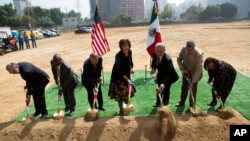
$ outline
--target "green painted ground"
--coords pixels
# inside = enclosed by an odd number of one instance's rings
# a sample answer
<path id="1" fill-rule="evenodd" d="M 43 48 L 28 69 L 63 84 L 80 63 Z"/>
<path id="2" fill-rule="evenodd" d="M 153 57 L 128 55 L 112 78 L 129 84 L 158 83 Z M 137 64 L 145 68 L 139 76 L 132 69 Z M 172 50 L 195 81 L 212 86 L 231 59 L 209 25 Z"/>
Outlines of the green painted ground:
<path id="1" fill-rule="evenodd" d="M 138 115 L 146 115 L 155 114 L 156 109 L 151 106 L 155 103 L 155 90 L 154 81 L 148 73 L 147 76 L 147 83 L 144 83 L 145 73 L 141 71 L 135 71 L 134 78 L 134 83 L 136 87 L 137 91 L 136 95 L 130 100 L 135 106 L 134 111 L 129 114 L 134 116 Z M 243 115 L 250 120 L 250 113 L 249 109 L 250 101 L 250 97 L 249 93 L 250 89 L 249 85 L 250 83 L 250 78 L 238 72 L 235 84 L 227 101 L 225 107 L 229 108 L 233 108 L 239 111 Z M 211 90 L 210 86 L 206 83 L 208 78 L 207 72 L 205 70 L 203 77 L 199 84 L 198 88 L 197 101 L 197 105 L 204 111 L 208 111 L 215 110 L 219 106 L 219 102 L 214 108 L 209 107 L 206 105 L 211 99 Z M 104 105 L 107 111 L 100 111 L 99 114 L 101 116 L 114 116 L 118 115 L 119 110 L 118 105 L 116 101 L 110 99 L 107 95 L 110 78 L 110 72 L 104 72 L 104 85 L 102 85 L 103 94 L 104 98 Z M 89 107 L 87 100 L 87 93 L 84 87 L 79 84 L 75 91 L 75 94 L 77 101 L 76 111 L 74 116 L 66 118 L 78 118 L 84 116 Z M 181 108 L 177 108 L 173 105 L 179 101 L 180 94 L 181 80 L 180 78 L 176 83 L 172 85 L 171 90 L 170 103 L 169 105 L 174 113 L 183 112 L 187 112 L 188 108 L 188 98 L 185 105 L 185 106 Z M 57 111 L 57 86 L 53 85 L 46 90 L 46 99 L 47 109 L 49 113 L 49 118 L 53 118 L 53 113 Z M 18 115 L 13 119 L 18 121 L 22 120 L 22 118 L 26 116 L 26 111 L 24 110 Z M 30 113 L 34 113 L 34 107 L 33 102 L 29 108 Z M 64 109 L 64 103 L 62 99 L 61 106 Z M 25 102 L 23 105 L 25 109 Z"/>

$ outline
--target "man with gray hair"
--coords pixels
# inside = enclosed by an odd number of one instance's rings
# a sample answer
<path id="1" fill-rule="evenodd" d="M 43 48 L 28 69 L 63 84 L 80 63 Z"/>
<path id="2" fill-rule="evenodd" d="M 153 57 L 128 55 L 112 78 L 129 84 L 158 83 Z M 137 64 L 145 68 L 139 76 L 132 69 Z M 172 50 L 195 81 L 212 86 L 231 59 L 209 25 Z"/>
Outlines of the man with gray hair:
<path id="1" fill-rule="evenodd" d="M 191 88 L 193 92 L 194 100 L 196 101 L 197 86 L 202 77 L 202 72 L 203 66 L 202 68 L 203 58 L 203 52 L 201 51 L 196 47 L 195 48 L 195 44 L 192 40 L 188 40 L 190 41 L 187 41 L 186 46 L 182 48 L 177 59 L 177 62 L 182 73 L 182 81 L 181 92 L 180 101 L 176 103 L 175 107 L 184 106 L 188 93 L 188 89 Z M 193 102 L 191 96 L 189 98 L 189 106 L 192 107 L 194 103 Z M 191 82 L 188 82 L 188 79 L 191 79 Z"/>
<path id="2" fill-rule="evenodd" d="M 162 43 L 157 43 L 155 47 L 155 53 L 153 54 L 153 58 L 151 64 L 151 69 L 150 74 L 154 74 L 158 69 L 157 77 L 156 79 L 158 84 L 158 88 L 157 91 L 163 95 L 163 105 L 165 106 L 169 104 L 170 92 L 171 85 L 178 80 L 178 75 L 175 70 L 171 57 L 166 53 L 165 52 L 165 45 Z M 160 100 L 158 96 L 156 94 L 156 103 L 152 106 L 156 107 L 160 106 Z"/>

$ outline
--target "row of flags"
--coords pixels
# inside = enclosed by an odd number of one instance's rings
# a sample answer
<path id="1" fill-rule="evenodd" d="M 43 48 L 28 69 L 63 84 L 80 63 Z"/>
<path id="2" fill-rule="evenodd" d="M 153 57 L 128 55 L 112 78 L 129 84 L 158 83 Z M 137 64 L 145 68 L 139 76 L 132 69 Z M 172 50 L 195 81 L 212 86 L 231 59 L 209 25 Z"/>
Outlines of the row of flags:
<path id="1" fill-rule="evenodd" d="M 96 5 L 92 26 L 91 39 L 92 37 L 91 45 L 94 53 L 99 54 L 97 55 L 101 56 L 105 54 L 110 51 L 109 45 L 105 35 L 105 31 L 104 26 L 101 20 L 98 9 L 98 6 Z M 157 0 L 153 0 L 154 2 L 154 6 L 153 6 L 151 18 L 148 32 L 147 45 L 147 51 L 152 58 L 152 56 L 155 50 L 155 46 L 157 43 L 162 41 L 160 32 L 160 28 L 158 16 L 158 7 Z"/>

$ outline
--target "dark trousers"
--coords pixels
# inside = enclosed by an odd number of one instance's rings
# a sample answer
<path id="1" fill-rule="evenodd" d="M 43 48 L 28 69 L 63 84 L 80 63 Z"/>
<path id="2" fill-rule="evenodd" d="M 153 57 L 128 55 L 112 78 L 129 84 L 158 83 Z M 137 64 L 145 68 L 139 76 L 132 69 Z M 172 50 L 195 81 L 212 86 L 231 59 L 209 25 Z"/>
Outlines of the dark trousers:
<path id="1" fill-rule="evenodd" d="M 32 40 L 32 47 L 34 47 L 32 48 L 37 47 L 36 42 L 35 40 Z"/>
<path id="2" fill-rule="evenodd" d="M 24 49 L 23 46 L 23 42 L 21 43 L 19 43 L 19 50 L 23 50 Z"/>
<path id="3" fill-rule="evenodd" d="M 39 113 L 43 114 L 41 115 L 48 114 L 46 107 L 45 94 L 45 88 L 49 81 L 48 79 L 44 79 L 34 86 L 32 95 L 33 95 L 34 104 L 35 108 L 35 112 L 41 114 Z"/>
<path id="4" fill-rule="evenodd" d="M 69 109 L 71 111 L 75 111 L 76 102 L 75 97 L 74 88 L 71 88 L 66 90 L 62 92 L 64 93 L 63 94 L 65 105 L 65 109 Z"/>
<path id="5" fill-rule="evenodd" d="M 170 90 L 171 84 L 166 84 L 163 91 L 161 95 L 162 98 L 163 96 L 162 102 L 163 100 L 163 105 L 165 106 L 169 104 L 170 94 Z M 160 103 L 160 99 L 157 93 L 156 98 L 156 105 L 158 106 Z"/>
<path id="6" fill-rule="evenodd" d="M 29 49 L 30 47 L 29 41 L 25 41 L 26 47 L 26 49 Z"/>
<path id="7" fill-rule="evenodd" d="M 69 109 L 71 111 L 75 111 L 76 102 L 75 93 L 75 89 L 77 85 L 75 83 L 71 83 L 71 84 L 68 89 L 64 90 L 63 92 L 63 96 L 65 105 L 65 109 Z"/>
<path id="8" fill-rule="evenodd" d="M 191 92 L 188 87 L 187 82 L 187 80 L 184 76 L 182 79 L 181 94 L 180 99 L 181 97 L 180 103 L 184 104 L 186 100 L 188 93 L 189 91 L 189 93 Z M 193 95 L 194 97 L 194 101 L 196 101 L 197 85 L 197 83 L 193 83 L 192 90 Z M 193 102 L 191 95 L 189 97 L 189 106 L 192 107 L 194 103 Z"/>
<path id="9" fill-rule="evenodd" d="M 91 108 L 93 109 L 93 105 L 94 97 L 93 89 L 89 87 L 85 88 L 87 89 L 88 95 L 88 101 Z M 103 98 L 102 94 L 101 85 L 99 85 L 97 100 L 98 100 L 98 107 L 101 108 L 103 107 Z M 95 108 L 97 108 L 97 106 L 95 103 Z"/>

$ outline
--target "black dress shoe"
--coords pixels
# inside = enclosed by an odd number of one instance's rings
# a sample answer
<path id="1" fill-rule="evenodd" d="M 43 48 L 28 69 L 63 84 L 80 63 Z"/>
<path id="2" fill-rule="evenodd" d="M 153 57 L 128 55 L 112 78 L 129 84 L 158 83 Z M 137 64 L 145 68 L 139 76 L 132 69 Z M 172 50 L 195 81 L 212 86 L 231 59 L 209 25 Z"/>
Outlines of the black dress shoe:
<path id="1" fill-rule="evenodd" d="M 212 101 L 206 105 L 210 106 L 215 106 L 217 103 L 217 101 Z"/>
<path id="2" fill-rule="evenodd" d="M 106 108 L 102 107 L 100 108 L 99 109 L 99 110 L 104 111 L 106 110 L 104 109 Z"/>
<path id="3" fill-rule="evenodd" d="M 32 114 L 31 117 L 36 117 L 41 113 L 36 112 Z"/>
<path id="4" fill-rule="evenodd" d="M 75 112 L 76 111 L 72 110 L 68 113 L 68 116 L 73 116 Z"/>
<path id="5" fill-rule="evenodd" d="M 180 102 L 178 102 L 174 105 L 177 107 L 184 106 L 184 103 Z"/>
<path id="6" fill-rule="evenodd" d="M 41 116 L 41 117 L 39 118 L 43 120 L 47 118 L 48 114 L 45 114 Z"/>
<path id="7" fill-rule="evenodd" d="M 66 107 L 64 110 L 66 112 L 67 112 L 71 109 Z"/>

